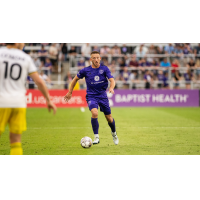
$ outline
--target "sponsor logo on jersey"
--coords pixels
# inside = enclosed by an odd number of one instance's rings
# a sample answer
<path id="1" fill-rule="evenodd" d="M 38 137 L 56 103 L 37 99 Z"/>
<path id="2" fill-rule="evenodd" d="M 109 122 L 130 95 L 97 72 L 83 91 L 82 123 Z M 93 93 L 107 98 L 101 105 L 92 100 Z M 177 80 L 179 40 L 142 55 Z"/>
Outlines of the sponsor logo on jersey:
<path id="1" fill-rule="evenodd" d="M 99 70 L 99 73 L 102 74 L 103 74 L 104 70 Z"/>
<path id="2" fill-rule="evenodd" d="M 99 76 L 95 76 L 94 79 L 95 81 L 99 81 L 100 77 L 99 79 Z"/>

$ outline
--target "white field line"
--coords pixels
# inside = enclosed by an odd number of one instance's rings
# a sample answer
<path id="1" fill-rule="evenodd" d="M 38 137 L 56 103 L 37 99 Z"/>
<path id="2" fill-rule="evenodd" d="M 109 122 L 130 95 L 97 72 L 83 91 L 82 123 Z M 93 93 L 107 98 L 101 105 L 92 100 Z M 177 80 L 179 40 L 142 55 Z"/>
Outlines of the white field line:
<path id="1" fill-rule="evenodd" d="M 83 128 L 87 129 L 91 129 L 93 127 L 30 127 L 30 128 L 28 127 L 27 129 L 85 129 Z M 159 128 L 163 129 L 167 128 L 168 129 L 173 128 L 171 129 L 177 128 L 175 129 L 194 128 L 200 128 L 200 127 L 115 127 L 118 128 L 122 129 L 125 128 L 134 128 L 132 129 L 141 128 L 146 128 L 144 129 L 148 128 L 146 129 L 150 128 L 148 129 L 152 128 L 150 129 L 154 128 L 159 129 Z M 108 127 L 100 127 L 103 128 L 110 128 Z"/>

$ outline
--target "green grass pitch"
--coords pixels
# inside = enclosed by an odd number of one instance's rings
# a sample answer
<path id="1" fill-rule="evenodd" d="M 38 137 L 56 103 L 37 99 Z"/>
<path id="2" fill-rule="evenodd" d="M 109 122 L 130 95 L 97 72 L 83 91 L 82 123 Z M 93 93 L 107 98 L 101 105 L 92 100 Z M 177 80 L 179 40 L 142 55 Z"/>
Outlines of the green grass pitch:
<path id="1" fill-rule="evenodd" d="M 112 108 L 112 114 L 115 119 L 119 141 L 119 145 L 114 145 L 110 131 L 110 128 L 107 123 L 103 113 L 99 112 L 99 126 L 100 144 L 94 145 L 88 149 L 81 148 L 80 141 L 83 136 L 90 136 L 93 140 L 93 133 L 91 125 L 91 114 L 87 107 L 84 112 L 80 112 L 80 108 L 59 108 L 55 117 L 52 113 L 49 114 L 46 108 L 27 108 L 27 131 L 23 133 L 22 138 L 23 149 L 25 155 L 200 155 L 200 108 L 129 108 Z M 0 140 L 0 155 L 9 154 L 9 136 L 8 125 Z"/>

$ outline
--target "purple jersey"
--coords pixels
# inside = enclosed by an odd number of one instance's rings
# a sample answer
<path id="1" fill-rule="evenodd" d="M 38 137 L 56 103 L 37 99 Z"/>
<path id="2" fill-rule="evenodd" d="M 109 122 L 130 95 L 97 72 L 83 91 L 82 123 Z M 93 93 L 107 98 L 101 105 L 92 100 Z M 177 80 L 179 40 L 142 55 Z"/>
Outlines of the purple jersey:
<path id="1" fill-rule="evenodd" d="M 48 51 L 44 50 L 40 50 L 37 52 L 42 53 L 46 53 Z"/>
<path id="2" fill-rule="evenodd" d="M 45 63 L 44 67 L 51 67 L 53 65 L 50 63 Z"/>
<path id="3" fill-rule="evenodd" d="M 157 77 L 159 81 L 163 81 L 165 76 L 162 74 L 158 74 L 158 76 Z"/>
<path id="4" fill-rule="evenodd" d="M 103 97 L 107 97 L 106 90 L 108 86 L 108 79 L 113 78 L 110 71 L 107 66 L 105 66 L 101 64 L 99 68 L 92 68 L 92 66 L 91 66 L 84 68 L 78 72 L 77 77 L 81 79 L 85 77 L 86 82 L 87 86 L 87 95 L 100 95 Z"/>
<path id="5" fill-rule="evenodd" d="M 78 65 L 80 67 L 82 67 L 80 66 L 85 67 L 85 62 L 80 62 L 79 60 Z"/>
<path id="6" fill-rule="evenodd" d="M 192 73 L 190 78 L 190 75 L 187 73 L 184 74 L 185 81 L 191 81 L 192 75 Z"/>
<path id="7" fill-rule="evenodd" d="M 168 83 L 168 79 L 165 75 L 163 79 L 164 87 L 167 87 L 168 85 L 167 81 Z"/>

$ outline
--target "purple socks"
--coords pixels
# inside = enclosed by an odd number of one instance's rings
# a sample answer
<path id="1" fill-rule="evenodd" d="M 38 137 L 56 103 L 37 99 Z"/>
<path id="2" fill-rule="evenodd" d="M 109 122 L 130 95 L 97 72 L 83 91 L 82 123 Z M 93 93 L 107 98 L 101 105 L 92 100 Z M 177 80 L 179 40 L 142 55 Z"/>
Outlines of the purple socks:
<path id="1" fill-rule="evenodd" d="M 113 117 L 113 122 L 112 123 L 108 123 L 108 124 L 110 127 L 112 131 L 112 132 L 116 132 L 115 123 L 114 119 Z"/>
<path id="2" fill-rule="evenodd" d="M 94 134 L 98 134 L 99 125 L 98 120 L 97 118 L 91 118 L 91 122 Z"/>
<path id="3" fill-rule="evenodd" d="M 93 130 L 93 131 L 95 135 L 98 134 L 99 125 L 98 120 L 97 118 L 91 118 L 91 122 Z M 108 123 L 108 124 L 110 127 L 112 131 L 112 132 L 116 132 L 115 123 L 114 118 L 112 123 Z"/>

